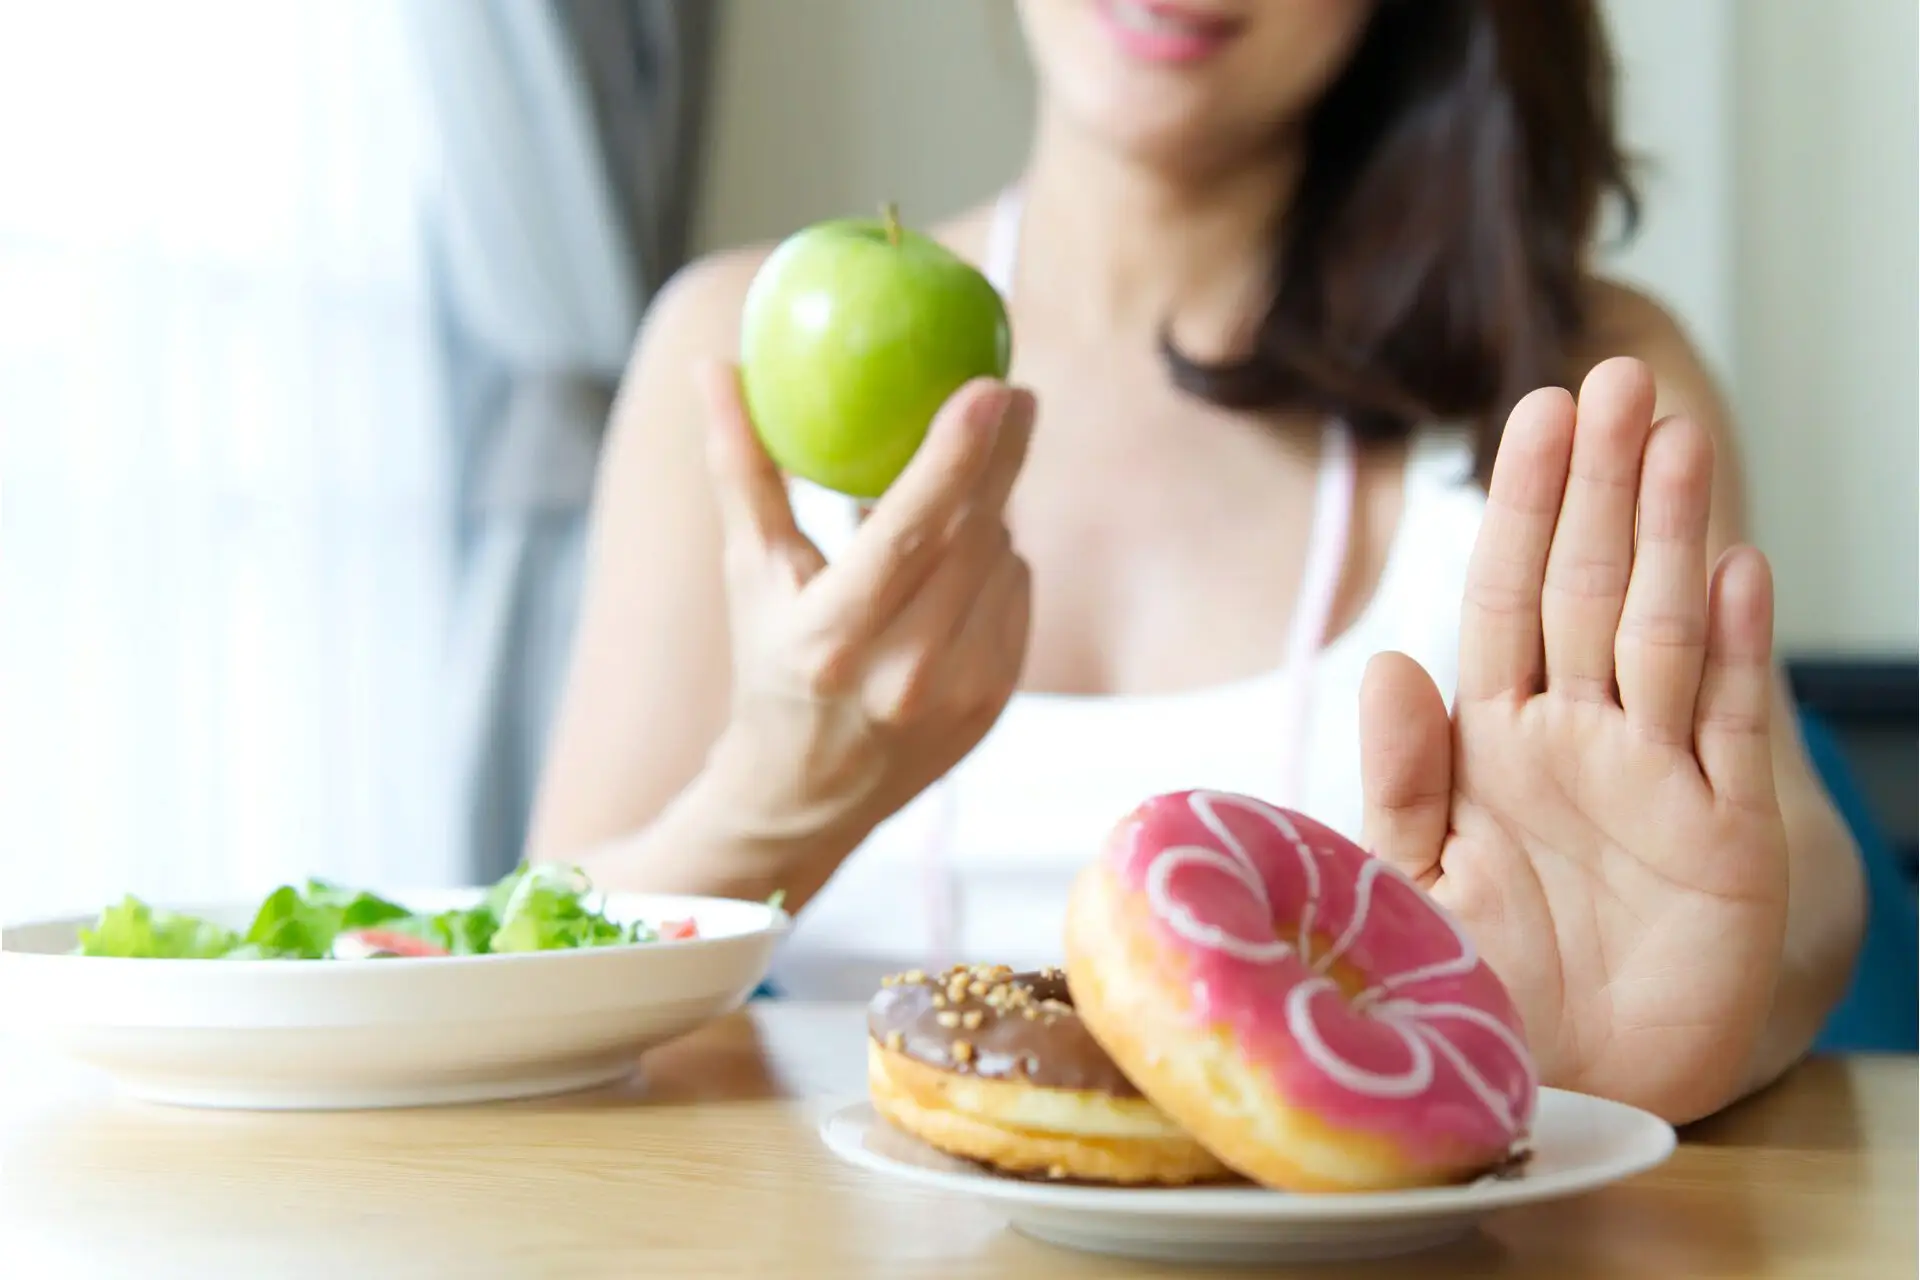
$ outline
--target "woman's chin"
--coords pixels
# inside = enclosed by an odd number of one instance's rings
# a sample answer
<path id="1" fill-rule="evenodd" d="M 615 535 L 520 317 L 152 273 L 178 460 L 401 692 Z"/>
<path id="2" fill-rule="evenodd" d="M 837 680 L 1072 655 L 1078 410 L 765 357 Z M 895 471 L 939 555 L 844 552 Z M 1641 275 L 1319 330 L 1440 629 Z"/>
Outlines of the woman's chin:
<path id="1" fill-rule="evenodd" d="M 1170 102 L 1155 103 L 1137 98 L 1110 107 L 1073 113 L 1076 131 L 1103 150 L 1145 166 L 1183 173 L 1244 163 L 1256 148 L 1252 138 L 1255 131 L 1222 126 L 1186 103 Z"/>

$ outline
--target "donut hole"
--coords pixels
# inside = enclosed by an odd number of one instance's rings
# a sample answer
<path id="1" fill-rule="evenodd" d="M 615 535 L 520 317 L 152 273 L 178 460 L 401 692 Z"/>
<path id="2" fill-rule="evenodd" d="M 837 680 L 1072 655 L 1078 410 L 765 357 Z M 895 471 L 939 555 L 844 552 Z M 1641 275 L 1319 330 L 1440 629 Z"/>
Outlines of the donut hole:
<path id="1" fill-rule="evenodd" d="M 1361 995 L 1375 986 L 1375 980 L 1343 956 L 1328 962 L 1323 959 L 1316 959 L 1312 966 L 1316 973 L 1334 983 L 1345 1002 L 1351 1005 L 1357 1002 Z M 1316 933 L 1310 936 L 1310 956 L 1325 957 L 1334 950 L 1335 938 Z"/>

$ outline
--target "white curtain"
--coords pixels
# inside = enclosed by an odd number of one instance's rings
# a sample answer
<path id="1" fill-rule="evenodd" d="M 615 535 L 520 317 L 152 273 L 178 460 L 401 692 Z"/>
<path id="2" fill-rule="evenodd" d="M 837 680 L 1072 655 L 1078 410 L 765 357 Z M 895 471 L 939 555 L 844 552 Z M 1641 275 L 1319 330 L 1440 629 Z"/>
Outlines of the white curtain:
<path id="1" fill-rule="evenodd" d="M 0 916 L 92 906 L 126 891 L 186 899 L 243 894 L 306 873 L 388 884 L 440 884 L 458 875 L 447 836 L 439 671 L 447 624 L 450 466 L 439 413 L 419 227 L 419 191 L 431 182 L 395 6 L 388 0 L 64 0 L 0 8 Z"/>
<path id="2" fill-rule="evenodd" d="M 455 441 L 462 553 L 448 674 L 455 843 L 470 879 L 494 880 L 520 859 L 549 726 L 569 655 L 594 475 L 614 392 L 647 298 L 683 261 L 694 193 L 713 14 L 709 0 L 402 0 L 441 169 L 427 221 L 449 397 L 448 435 Z"/>

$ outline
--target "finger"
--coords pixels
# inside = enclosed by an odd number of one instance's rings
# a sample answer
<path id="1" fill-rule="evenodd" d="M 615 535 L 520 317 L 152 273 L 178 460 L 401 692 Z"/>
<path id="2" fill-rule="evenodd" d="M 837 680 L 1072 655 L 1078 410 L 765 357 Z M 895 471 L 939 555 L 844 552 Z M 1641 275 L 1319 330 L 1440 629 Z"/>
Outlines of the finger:
<path id="1" fill-rule="evenodd" d="M 994 642 L 992 651 L 998 656 L 1002 670 L 1008 672 L 1009 689 L 1017 687 L 1023 678 L 1031 638 L 1033 586 L 1030 563 L 1016 552 L 1006 591 L 1006 606 L 995 625 L 991 614 L 983 613 L 984 624 L 992 630 Z"/>
<path id="2" fill-rule="evenodd" d="M 1722 555 L 1713 575 L 1709 596 L 1705 666 L 1694 716 L 1695 749 L 1703 771 L 1717 795 L 1744 808 L 1767 809 L 1775 803 L 1771 726 L 1775 688 L 1773 657 L 1773 585 L 1768 560 L 1753 546 L 1737 546 Z"/>
<path id="3" fill-rule="evenodd" d="M 943 672 L 937 677 L 964 723 L 978 717 L 992 723 L 1017 687 L 1023 671 L 1031 626 L 1031 571 L 1026 561 L 1017 554 L 1010 554 L 997 563 L 942 659 Z"/>
<path id="4" fill-rule="evenodd" d="M 1571 396 L 1556 387 L 1532 392 L 1514 407 L 1502 436 L 1490 482 L 1488 500 L 1471 558 L 1463 603 L 1458 691 L 1462 699 L 1485 700 L 1511 694 L 1527 697 L 1538 691 L 1543 681 L 1540 590 L 1567 479 L 1576 410 Z"/>
<path id="5" fill-rule="evenodd" d="M 1010 388 L 983 378 L 968 384 L 945 404 L 908 468 L 882 496 L 830 573 L 822 574 L 810 596 L 816 624 L 864 643 L 887 625 L 931 572 L 951 523 L 978 491 L 993 462 L 1000 426 L 1014 399 Z"/>
<path id="6" fill-rule="evenodd" d="M 1613 653 L 1622 704 L 1630 721 L 1650 740 L 1690 750 L 1707 640 L 1708 574 L 1707 542 L 1713 477 L 1713 447 L 1705 430 L 1689 420 L 1675 417 L 1657 424 L 1645 452 L 1640 490 L 1638 526 L 1633 568 Z"/>
<path id="7" fill-rule="evenodd" d="M 988 469 L 972 508 L 998 517 L 1004 510 L 1028 455 L 1038 406 L 1031 391 L 1015 388 L 1000 427 Z"/>
<path id="8" fill-rule="evenodd" d="M 1431 677 L 1415 660 L 1403 654 L 1388 651 L 1372 658 L 1363 678 L 1360 703 L 1361 770 L 1365 805 L 1362 831 L 1367 848 L 1428 889 L 1440 875 L 1440 860 L 1449 828 L 1452 788 L 1452 728 L 1445 702 Z"/>
<path id="9" fill-rule="evenodd" d="M 708 458 L 726 536 L 729 541 L 770 549 L 805 540 L 794 517 L 784 479 L 764 449 L 753 428 L 742 397 L 736 366 L 718 361 L 701 364 L 695 375 L 707 419 Z"/>
<path id="10" fill-rule="evenodd" d="M 1009 533 L 1002 522 L 983 518 L 964 522 L 958 536 L 948 544 L 935 571 L 878 638 L 866 683 L 868 713 L 882 723 L 897 723 L 912 719 L 942 694 L 936 677 L 971 617 L 984 606 L 984 588 L 1013 557 Z"/>
<path id="11" fill-rule="evenodd" d="M 1642 458 L 1651 426 L 1655 388 L 1650 372 L 1637 360 L 1622 358 L 1603 362 L 1588 375 L 1580 391 L 1568 483 L 1547 565 L 1541 611 L 1547 687 L 1579 699 L 1612 701 L 1614 694 L 1614 643 L 1632 566 L 1635 518 Z"/>

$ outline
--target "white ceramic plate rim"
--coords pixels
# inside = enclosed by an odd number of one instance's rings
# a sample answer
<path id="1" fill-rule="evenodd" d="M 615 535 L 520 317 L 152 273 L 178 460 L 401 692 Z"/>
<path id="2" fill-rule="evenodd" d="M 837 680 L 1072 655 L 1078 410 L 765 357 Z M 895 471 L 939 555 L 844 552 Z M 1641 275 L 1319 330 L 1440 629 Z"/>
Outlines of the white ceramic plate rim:
<path id="1" fill-rule="evenodd" d="M 696 896 L 611 893 L 605 896 L 607 913 L 622 922 L 638 918 L 651 923 L 712 913 L 765 913 L 764 925 L 691 938 L 548 951 L 429 957 L 399 957 L 313 961 L 271 959 L 195 960 L 85 956 L 63 951 L 47 951 L 13 946 L 14 940 L 24 934 L 83 927 L 98 919 L 98 912 L 7 923 L 0 932 L 0 962 L 85 964 L 90 972 L 110 972 L 131 967 L 215 965 L 222 974 L 267 973 L 286 975 L 315 972 L 333 974 L 371 969 L 395 973 L 426 967 L 437 971 L 505 964 L 562 964 L 583 957 L 707 949 L 765 935 L 784 935 L 791 929 L 791 916 L 782 908 L 748 900 Z M 381 896 L 417 911 L 436 911 L 468 905 L 484 894 L 484 889 L 377 890 Z M 152 903 L 156 909 L 226 920 L 249 918 L 259 905 L 258 898 L 182 905 Z"/>
<path id="2" fill-rule="evenodd" d="M 1665 1162 L 1678 1145 L 1674 1128 L 1650 1113 L 1617 1102 L 1546 1088 L 1542 1095 L 1557 1094 L 1608 1116 L 1608 1126 L 1630 1150 L 1613 1157 L 1545 1174 L 1459 1186 L 1372 1193 L 1284 1193 L 1254 1187 L 1116 1188 L 1050 1184 L 978 1172 L 965 1172 L 914 1165 L 867 1149 L 862 1139 L 871 1126 L 884 1124 L 868 1101 L 859 1101 L 833 1110 L 821 1123 L 821 1136 L 831 1150 L 849 1163 L 887 1176 L 1012 1207 L 1106 1215 L 1125 1214 L 1226 1221 L 1342 1221 L 1472 1214 L 1574 1195 L 1642 1173 Z"/>

